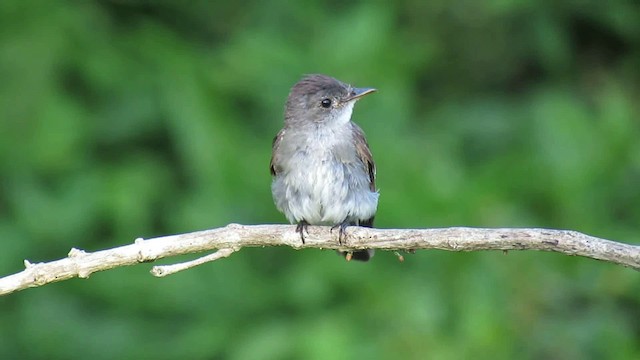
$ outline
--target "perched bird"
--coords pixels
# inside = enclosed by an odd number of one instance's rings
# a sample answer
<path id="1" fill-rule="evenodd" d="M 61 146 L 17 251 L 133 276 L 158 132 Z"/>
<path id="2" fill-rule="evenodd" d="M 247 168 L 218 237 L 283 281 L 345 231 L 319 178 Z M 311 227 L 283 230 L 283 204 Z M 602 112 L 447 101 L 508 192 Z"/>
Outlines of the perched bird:
<path id="1" fill-rule="evenodd" d="M 291 223 L 296 224 L 303 243 L 307 225 L 329 225 L 340 229 L 339 240 L 341 244 L 347 226 L 354 225 L 372 227 L 379 196 L 375 186 L 376 168 L 363 130 L 350 120 L 354 105 L 359 98 L 377 91 L 371 88 L 357 88 L 325 75 L 314 74 L 305 76 L 293 86 L 286 101 L 284 125 L 273 140 L 270 170 L 273 177 L 272 193 L 276 207 L 283 213 Z M 342 253 L 346 258 L 367 261 L 373 256 L 373 250 L 368 249 Z"/>

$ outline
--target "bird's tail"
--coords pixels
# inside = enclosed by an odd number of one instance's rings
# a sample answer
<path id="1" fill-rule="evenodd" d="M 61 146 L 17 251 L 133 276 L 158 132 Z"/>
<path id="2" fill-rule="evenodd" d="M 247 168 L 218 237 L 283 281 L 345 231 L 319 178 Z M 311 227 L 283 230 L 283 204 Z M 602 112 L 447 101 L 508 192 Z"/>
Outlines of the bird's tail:
<path id="1" fill-rule="evenodd" d="M 343 251 L 339 252 L 342 255 L 349 261 L 352 260 L 356 260 L 365 262 L 370 260 L 375 254 L 375 250 L 371 249 L 365 249 L 361 250 L 358 250 L 350 252 Z M 360 221 L 359 224 L 353 224 L 358 226 L 367 227 L 373 227 L 374 216 L 366 221 Z"/>

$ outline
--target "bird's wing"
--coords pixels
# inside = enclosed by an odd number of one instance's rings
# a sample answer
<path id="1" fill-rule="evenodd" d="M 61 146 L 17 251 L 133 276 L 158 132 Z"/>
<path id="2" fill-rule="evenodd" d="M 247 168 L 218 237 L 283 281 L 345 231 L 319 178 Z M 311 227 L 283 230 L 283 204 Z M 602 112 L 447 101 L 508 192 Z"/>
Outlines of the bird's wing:
<path id="1" fill-rule="evenodd" d="M 360 161 L 364 164 L 368 172 L 370 183 L 370 190 L 376 192 L 375 180 L 376 174 L 375 164 L 373 160 L 371 151 L 370 150 L 363 131 L 360 127 L 353 123 L 352 122 L 354 130 L 354 140 L 356 151 L 357 156 Z"/>
<path id="2" fill-rule="evenodd" d="M 272 156 L 270 162 L 270 172 L 273 177 L 277 174 L 280 160 L 278 154 L 278 149 L 283 138 L 285 133 L 285 129 L 283 127 L 276 135 L 273 140 L 272 145 Z"/>

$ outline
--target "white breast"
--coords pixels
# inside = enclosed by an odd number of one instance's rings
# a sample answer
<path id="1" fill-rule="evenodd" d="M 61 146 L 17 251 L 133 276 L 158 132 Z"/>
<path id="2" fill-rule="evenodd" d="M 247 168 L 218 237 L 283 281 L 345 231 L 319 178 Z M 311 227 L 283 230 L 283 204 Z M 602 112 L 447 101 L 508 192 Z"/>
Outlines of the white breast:
<path id="1" fill-rule="evenodd" d="M 277 207 L 285 214 L 290 222 L 295 223 L 305 220 L 310 224 L 334 225 L 346 221 L 367 220 L 375 215 L 378 199 L 378 193 L 370 190 L 367 169 L 356 157 L 355 147 L 351 148 L 353 141 L 349 110 L 345 123 L 343 118 L 337 118 L 332 127 L 327 127 L 320 131 L 313 132 L 314 138 L 299 142 L 307 144 L 293 153 L 289 160 L 283 162 L 283 171 L 273 180 L 272 189 Z"/>

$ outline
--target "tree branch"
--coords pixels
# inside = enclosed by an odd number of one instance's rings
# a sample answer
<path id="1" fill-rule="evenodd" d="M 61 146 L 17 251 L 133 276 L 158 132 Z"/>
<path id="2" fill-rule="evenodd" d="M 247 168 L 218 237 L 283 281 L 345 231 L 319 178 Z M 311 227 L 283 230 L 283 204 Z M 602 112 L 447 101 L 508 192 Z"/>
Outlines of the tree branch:
<path id="1" fill-rule="evenodd" d="M 169 267 L 154 267 L 152 273 L 156 276 L 162 276 L 228 256 L 244 247 L 287 246 L 297 249 L 308 248 L 337 249 L 345 251 L 368 248 L 386 250 L 408 250 L 435 249 L 455 251 L 504 250 L 534 250 L 551 251 L 601 260 L 640 270 L 640 246 L 625 244 L 589 236 L 578 232 L 563 230 L 503 228 L 493 229 L 469 228 L 415 229 L 380 229 L 356 227 L 348 227 L 346 244 L 338 245 L 338 232 L 331 232 L 330 227 L 311 226 L 305 239 L 306 243 L 302 244 L 299 233 L 295 232 L 295 225 L 248 225 L 231 224 L 221 228 L 143 240 L 137 238 L 133 244 L 90 253 L 72 248 L 67 258 L 45 263 L 33 264 L 25 260 L 26 270 L 0 279 L 0 295 L 76 277 L 87 278 L 95 272 L 152 261 L 167 257 L 213 250 L 218 251 L 201 259 Z"/>

